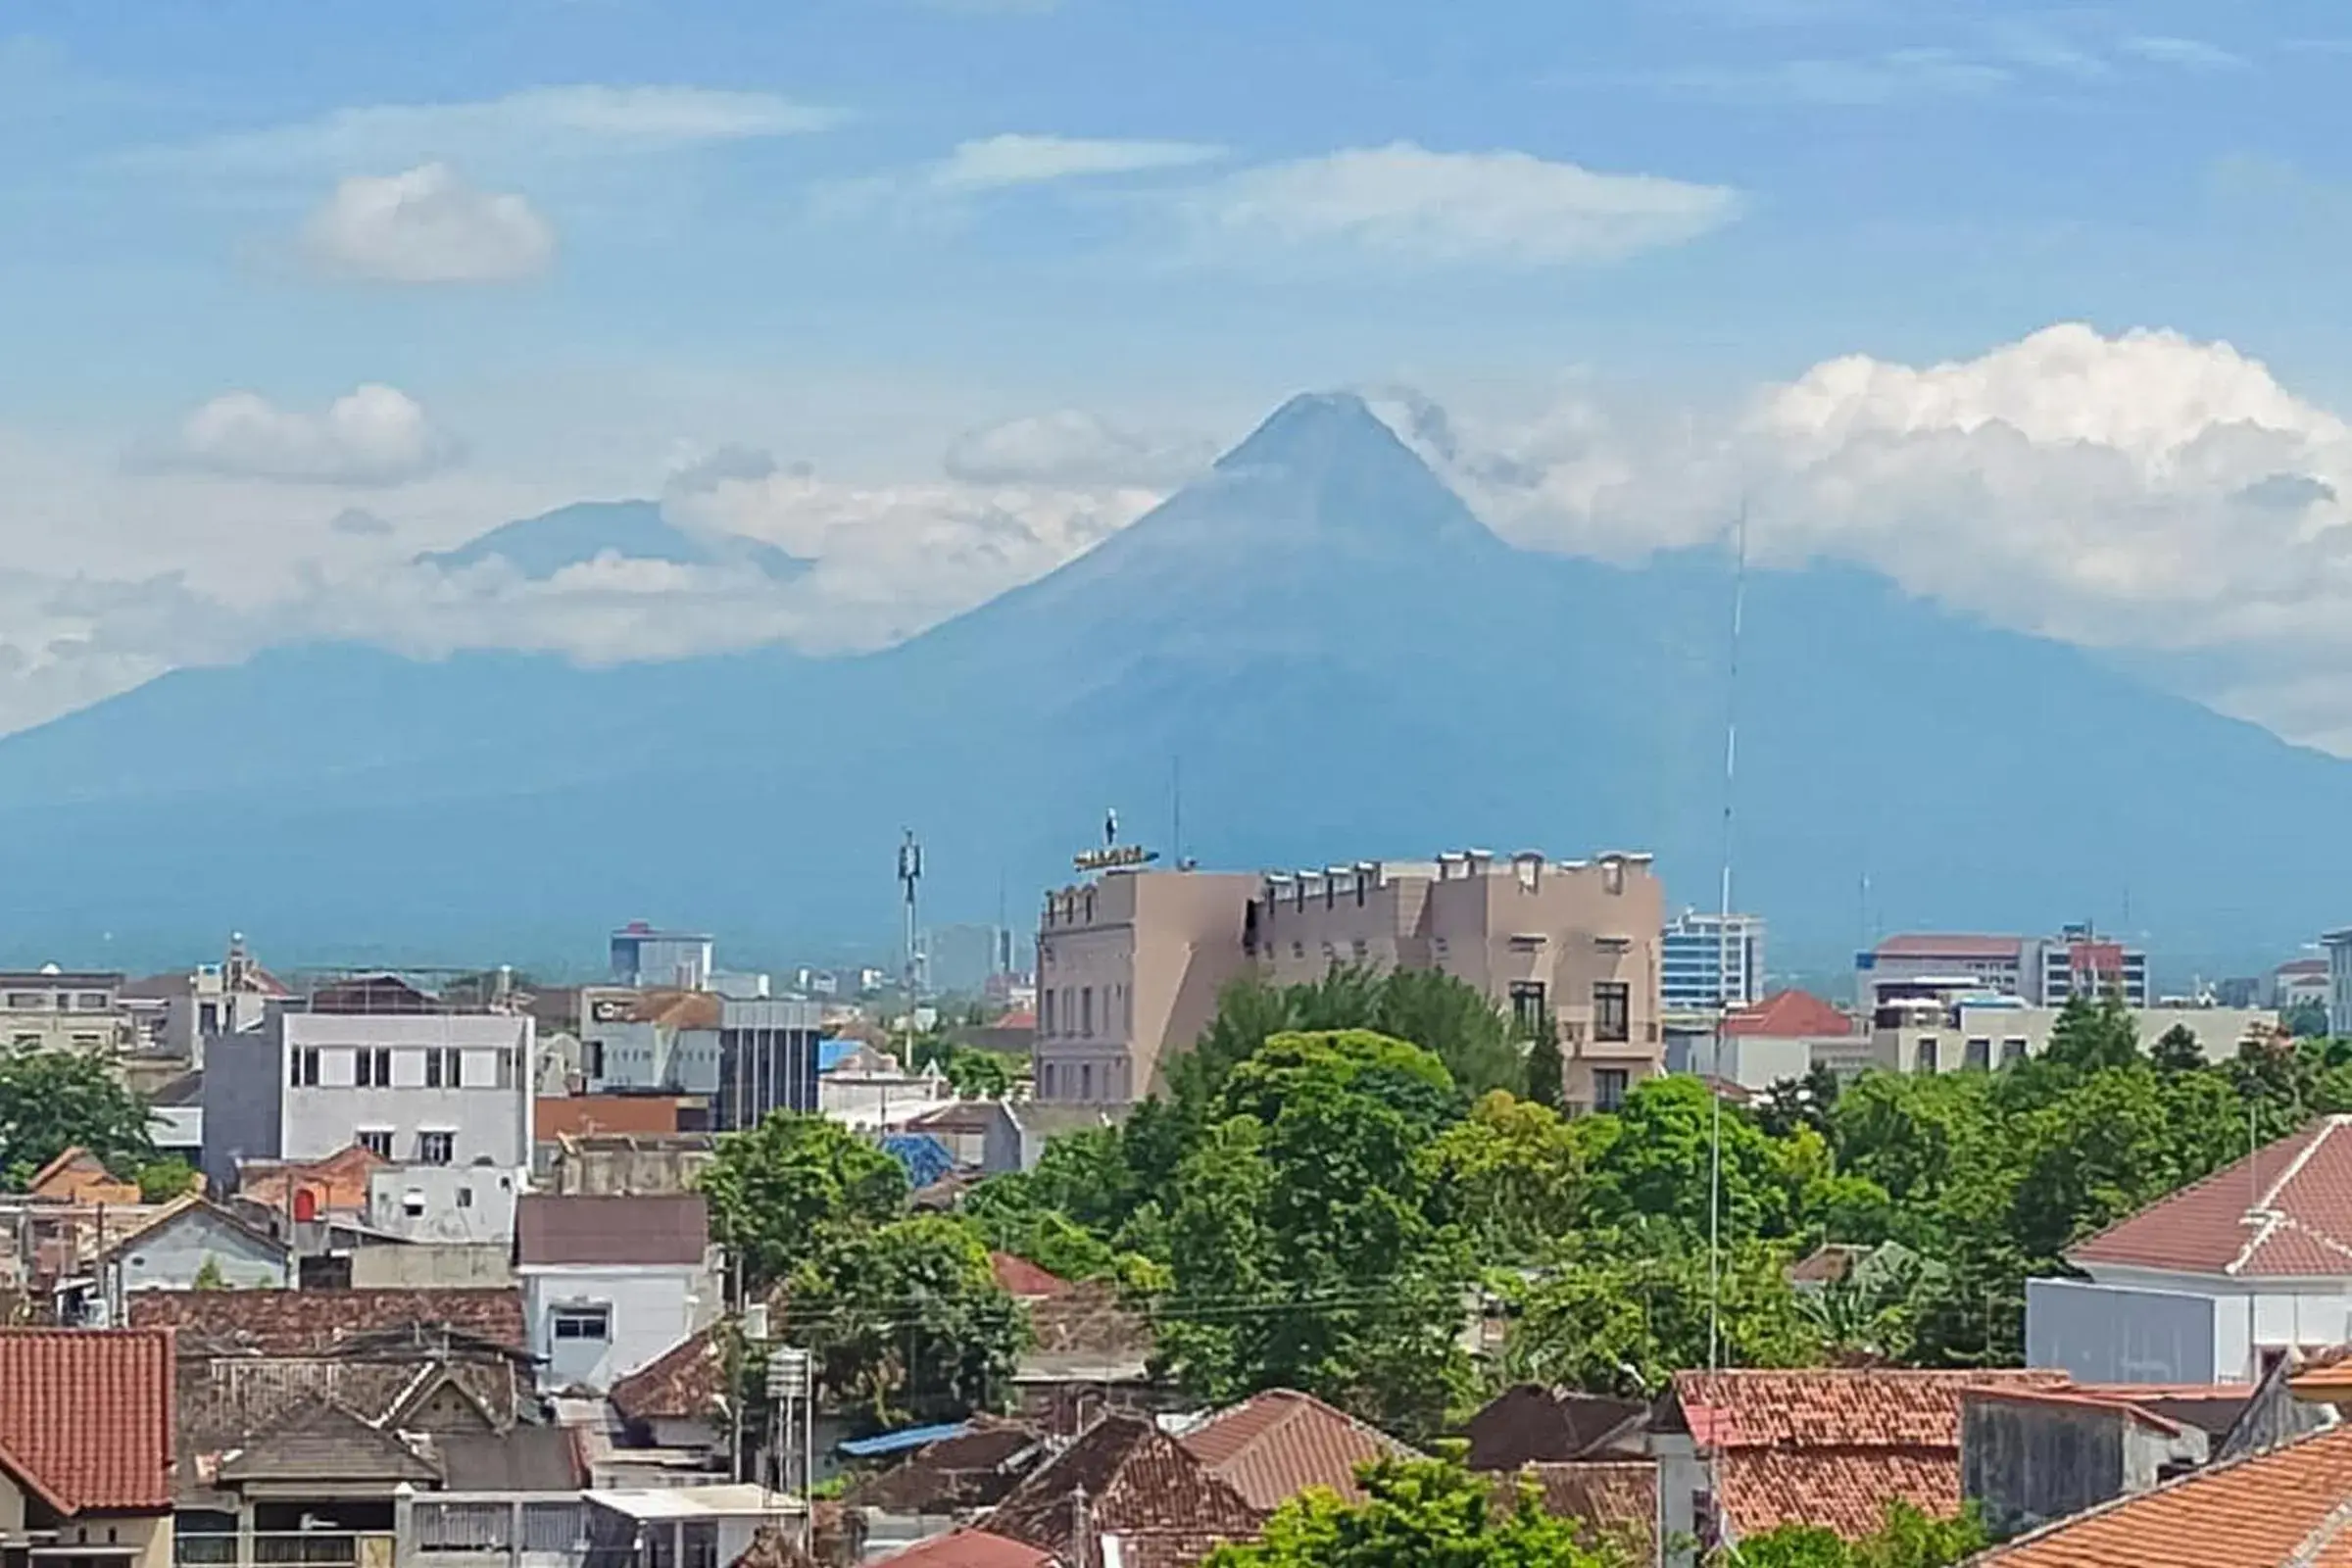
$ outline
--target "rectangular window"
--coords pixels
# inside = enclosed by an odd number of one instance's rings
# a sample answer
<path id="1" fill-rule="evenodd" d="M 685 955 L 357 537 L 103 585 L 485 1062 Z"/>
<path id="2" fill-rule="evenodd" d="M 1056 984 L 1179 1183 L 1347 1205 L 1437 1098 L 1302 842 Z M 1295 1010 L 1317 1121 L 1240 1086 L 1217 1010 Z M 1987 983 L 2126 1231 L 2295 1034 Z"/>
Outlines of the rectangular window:
<path id="1" fill-rule="evenodd" d="M 1531 1033 L 1540 1026 L 1545 1012 L 1546 993 L 1544 983 L 1538 981 L 1515 981 L 1509 986 L 1509 1003 L 1513 1022 L 1523 1030 Z"/>
<path id="2" fill-rule="evenodd" d="M 1049 1101 L 1054 1100 L 1055 1093 L 1055 1068 L 1052 1062 L 1041 1064 L 1039 1069 L 1040 1079 L 1040 1098 Z"/>
<path id="3" fill-rule="evenodd" d="M 426 1086 L 432 1088 L 463 1088 L 463 1053 L 456 1049 L 433 1048 L 424 1053 Z"/>
<path id="4" fill-rule="evenodd" d="M 1094 1098 L 1094 1071 L 1092 1063 L 1081 1063 L 1080 1068 L 1080 1092 L 1079 1099 L 1083 1102 L 1092 1102 Z"/>
<path id="5" fill-rule="evenodd" d="M 354 1083 L 360 1087 L 391 1087 L 391 1053 L 387 1048 L 360 1049 L 354 1053 L 355 1070 Z"/>
<path id="6" fill-rule="evenodd" d="M 602 1080 L 606 1075 L 605 1054 L 605 1043 L 601 1040 L 590 1040 L 584 1043 L 584 1064 L 586 1077 L 592 1080 Z"/>
<path id="7" fill-rule="evenodd" d="M 1593 1040 L 1602 1043 L 1624 1043 L 1630 1041 L 1630 985 L 1625 982 L 1604 981 L 1593 984 Z"/>
<path id="8" fill-rule="evenodd" d="M 220 1016 L 218 1004 L 208 1002 L 201 1004 L 199 1009 L 198 1032 L 209 1037 L 220 1032 Z"/>
<path id="9" fill-rule="evenodd" d="M 417 1159 L 419 1163 L 431 1165 L 448 1165 L 454 1161 L 454 1134 L 446 1131 L 423 1131 L 417 1135 Z"/>
<path id="10" fill-rule="evenodd" d="M 1040 1003 L 1039 1031 L 1042 1036 L 1051 1038 L 1054 1033 L 1055 1011 L 1055 992 L 1052 989 L 1045 989 L 1041 994 Z"/>
<path id="11" fill-rule="evenodd" d="M 1969 1069 L 1986 1070 L 1990 1065 L 1990 1038 L 1974 1037 L 1967 1040 L 1964 1049 L 1964 1062 Z"/>
<path id="12" fill-rule="evenodd" d="M 99 992 L 80 993 L 76 998 L 76 1006 L 82 1011 L 106 1011 L 112 1004 L 112 998 L 105 993 Z"/>
<path id="13" fill-rule="evenodd" d="M 1622 1107 L 1630 1087 L 1630 1070 L 1623 1068 L 1596 1068 L 1593 1073 L 1595 1109 L 1606 1112 L 1614 1112 Z"/>
<path id="14" fill-rule="evenodd" d="M 299 1048 L 289 1057 L 290 1083 L 297 1087 L 314 1087 L 318 1085 L 320 1074 L 320 1051 L 317 1048 Z"/>
<path id="15" fill-rule="evenodd" d="M 1922 1037 L 1916 1041 L 1914 1070 L 1921 1073 L 1933 1073 L 1939 1070 L 1939 1057 L 1937 1041 L 1932 1037 Z"/>
<path id="16" fill-rule="evenodd" d="M 610 1340 L 610 1308 L 602 1305 L 557 1308 L 552 1315 L 552 1336 L 557 1342 L 605 1342 Z"/>
<path id="17" fill-rule="evenodd" d="M 2005 1037 L 2002 1043 L 2001 1059 L 2004 1065 L 2023 1060 L 2027 1054 L 2028 1041 L 2023 1037 Z"/>
<path id="18" fill-rule="evenodd" d="M 513 1051 L 503 1049 L 494 1053 L 495 1087 L 502 1090 L 514 1088 L 515 1084 L 516 1064 L 516 1054 Z M 705 1052 L 706 1058 L 714 1059 L 717 1052 L 713 1049 Z"/>
<path id="19" fill-rule="evenodd" d="M 394 1135 L 391 1129 L 364 1129 L 359 1132 L 357 1138 L 359 1145 L 379 1158 L 390 1160 L 393 1154 Z"/>
<path id="20" fill-rule="evenodd" d="M 474 1194 L 470 1186 L 466 1186 L 458 1189 L 456 1196 L 456 1205 L 461 1208 L 469 1208 L 473 1205 Z"/>
<path id="21" fill-rule="evenodd" d="M 1081 989 L 1081 1035 L 1091 1039 L 1094 1034 L 1094 989 L 1090 986 Z"/>

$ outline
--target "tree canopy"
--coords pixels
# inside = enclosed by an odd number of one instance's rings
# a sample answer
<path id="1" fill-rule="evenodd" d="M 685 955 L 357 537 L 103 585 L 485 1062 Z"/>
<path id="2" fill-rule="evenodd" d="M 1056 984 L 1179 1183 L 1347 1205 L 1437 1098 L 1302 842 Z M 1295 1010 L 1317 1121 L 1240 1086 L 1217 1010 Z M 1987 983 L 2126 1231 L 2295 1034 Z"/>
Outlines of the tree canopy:
<path id="1" fill-rule="evenodd" d="M 148 1130 L 152 1113 L 146 1103 L 116 1077 L 105 1057 L 77 1052 L 0 1050 L 0 1180 L 20 1188 L 38 1170 L 69 1148 L 83 1147 L 116 1173 L 134 1180 L 156 1157 Z"/>
<path id="2" fill-rule="evenodd" d="M 1311 1491 L 1277 1509 L 1256 1544 L 1219 1546 L 1206 1560 L 1203 1568 L 1633 1568 L 1635 1553 L 1622 1544 L 1597 1539 L 1585 1526 L 1544 1513 L 1529 1487 L 1512 1495 L 1497 1495 L 1496 1478 L 1478 1476 L 1440 1460 L 1390 1460 L 1369 1467 L 1362 1478 L 1367 1501 L 1348 1506 L 1328 1491 Z"/>

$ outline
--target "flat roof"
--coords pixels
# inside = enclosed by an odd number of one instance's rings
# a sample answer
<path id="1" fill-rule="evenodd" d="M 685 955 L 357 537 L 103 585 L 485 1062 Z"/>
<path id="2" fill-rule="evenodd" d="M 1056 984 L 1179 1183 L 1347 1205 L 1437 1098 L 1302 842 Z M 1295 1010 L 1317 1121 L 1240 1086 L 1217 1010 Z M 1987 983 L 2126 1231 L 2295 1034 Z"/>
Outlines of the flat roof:
<path id="1" fill-rule="evenodd" d="M 590 1490 L 582 1494 L 589 1501 L 641 1521 L 658 1520 L 796 1515 L 803 1511 L 801 1499 L 784 1492 L 752 1484 L 724 1484 L 700 1487 Z"/>

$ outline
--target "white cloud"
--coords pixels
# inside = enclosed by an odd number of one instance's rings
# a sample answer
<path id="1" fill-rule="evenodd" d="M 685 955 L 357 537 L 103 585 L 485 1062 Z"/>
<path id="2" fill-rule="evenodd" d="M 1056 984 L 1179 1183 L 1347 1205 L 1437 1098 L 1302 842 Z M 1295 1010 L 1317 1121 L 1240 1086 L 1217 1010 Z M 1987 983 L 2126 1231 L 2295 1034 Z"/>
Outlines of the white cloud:
<path id="1" fill-rule="evenodd" d="M 336 276 L 408 284 L 481 283 L 516 280 L 544 272 L 555 255 L 554 229 L 521 194 L 484 192 L 466 183 L 447 164 L 427 164 L 389 177 L 359 175 L 344 179 L 305 225 L 304 250 L 314 264 Z"/>
<path id="2" fill-rule="evenodd" d="M 962 143 L 929 172 L 932 185 L 955 191 L 979 191 L 1085 176 L 1137 172 L 1200 165 L 1222 156 L 1222 150 L 1210 145 L 1172 141 L 1102 139 L 1009 133 Z"/>
<path id="3" fill-rule="evenodd" d="M 315 414 L 281 408 L 256 393 L 241 390 L 215 397 L 189 415 L 169 447 L 154 456 L 154 464 L 234 476 L 295 482 L 352 485 L 393 485 L 418 478 L 456 460 L 457 444 L 430 421 L 421 406 L 397 388 L 367 383 Z"/>
<path id="4" fill-rule="evenodd" d="M 2194 71 L 2220 71 L 2245 68 L 2247 62 L 2238 55 L 2204 41 L 2187 37 L 2164 35 L 2142 35 L 2126 40 L 2121 46 L 2124 52 L 2149 62 Z"/>
<path id="5" fill-rule="evenodd" d="M 1527 268 L 1600 262 L 1689 241 L 1737 218 L 1741 202 L 1732 189 L 1642 174 L 1608 174 L 1520 152 L 1446 153 L 1402 142 L 1250 169 L 1196 194 L 1189 205 L 1209 248 L 1288 252 L 1335 246 L 1408 263 L 1484 262 Z"/>
<path id="6" fill-rule="evenodd" d="M 1851 58 L 1805 58 L 1732 67 L 1698 67 L 1657 74 L 1642 80 L 1665 91 L 1722 102 L 1856 108 L 1908 105 L 1931 97 L 1973 97 L 1996 91 L 2012 82 L 2012 73 L 2004 67 L 1940 48 L 1914 48 Z"/>
<path id="7" fill-rule="evenodd" d="M 176 171 L 231 176 L 472 162 L 477 158 L 537 162 L 567 156 L 594 158 L 773 137 L 822 129 L 838 121 L 836 113 L 767 93 L 670 85 L 577 84 L 535 88 L 484 101 L 353 106 L 308 121 L 226 134 L 183 146 L 149 150 L 140 160 Z"/>
<path id="8" fill-rule="evenodd" d="M 1006 421 L 966 433 L 950 447 L 943 464 L 951 477 L 985 484 L 1150 486 L 1177 483 L 1205 466 L 1215 456 L 1214 446 L 1204 440 L 1153 438 L 1119 428 L 1085 411 L 1065 410 Z"/>

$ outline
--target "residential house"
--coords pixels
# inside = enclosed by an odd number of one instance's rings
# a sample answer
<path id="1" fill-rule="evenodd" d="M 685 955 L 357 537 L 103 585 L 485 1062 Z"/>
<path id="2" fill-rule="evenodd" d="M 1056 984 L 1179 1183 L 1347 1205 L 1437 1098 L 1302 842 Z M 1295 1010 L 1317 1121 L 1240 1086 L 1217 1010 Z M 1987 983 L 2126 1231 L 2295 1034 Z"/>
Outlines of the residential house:
<path id="1" fill-rule="evenodd" d="M 867 1560 L 891 1568 L 1056 1568 L 1057 1561 L 1051 1553 L 978 1529 L 958 1528 L 884 1556 Z"/>
<path id="2" fill-rule="evenodd" d="M 2028 1360 L 2066 1370 L 2083 1382 L 2180 1384 L 2256 1382 L 2271 1361 L 2352 1341 L 2352 1115 L 2318 1120 L 2068 1249 L 2065 1260 L 2086 1278 L 2028 1281 L 2026 1333 Z"/>
<path id="3" fill-rule="evenodd" d="M 762 1537 L 774 1551 L 785 1542 L 808 1545 L 809 1518 L 804 1500 L 758 1484 L 724 1484 L 634 1490 L 593 1490 L 582 1494 L 587 1504 L 585 1568 L 718 1568 L 739 1563 Z"/>
<path id="4" fill-rule="evenodd" d="M 1512 1471 L 1531 1464 L 1553 1464 L 1602 1456 L 1628 1457 L 1638 1453 L 1650 1411 L 1648 1402 L 1523 1383 L 1502 1392 L 1464 1423 L 1465 1462 L 1472 1470 L 1487 1472 Z"/>
<path id="5" fill-rule="evenodd" d="M 706 1456 L 725 1451 L 726 1355 L 716 1327 L 705 1327 L 688 1336 L 661 1355 L 613 1383 L 607 1397 L 635 1446 L 694 1452 Z"/>
<path id="6" fill-rule="evenodd" d="M 824 1115 L 865 1133 L 900 1128 L 918 1116 L 954 1102 L 956 1098 L 937 1063 L 910 1072 L 891 1054 L 853 1040 L 820 1042 L 817 1108 Z"/>
<path id="7" fill-rule="evenodd" d="M 320 989 L 309 998 L 270 1003 L 262 1025 L 214 1040 L 203 1076 L 207 1173 L 226 1192 L 241 1161 L 308 1162 L 324 1158 L 357 1143 L 386 1161 L 524 1171 L 530 1162 L 534 1022 L 528 1014 L 504 1010 L 462 1010 L 391 976 L 370 976 Z"/>
<path id="8" fill-rule="evenodd" d="M 705 1199 L 692 1194 L 637 1197 L 529 1195 L 520 1200 L 514 1265 L 525 1295 L 532 1348 L 544 1360 L 543 1381 L 550 1389 L 581 1388 L 597 1394 L 662 1356 L 682 1340 L 718 1319 L 722 1308 L 719 1254 L 710 1243 Z"/>
<path id="9" fill-rule="evenodd" d="M 2323 956 L 2293 958 L 2273 970 L 2268 998 L 2269 1004 L 2282 1013 L 2306 1006 L 2327 1007 L 2329 1000 L 2328 959 Z"/>
<path id="10" fill-rule="evenodd" d="M 1106 1411 L 1152 1413 L 1173 1406 L 1177 1396 L 1153 1377 L 1150 1365 L 1155 1343 L 1149 1321 L 1122 1303 L 1116 1287 L 1104 1281 L 1070 1282 L 1067 1290 L 1028 1298 L 1032 1343 L 1017 1361 L 1013 1381 L 1017 1415 L 1064 1438 L 1082 1432 Z"/>
<path id="11" fill-rule="evenodd" d="M 1972 1560 L 1984 1568 L 2339 1568 L 2352 1561 L 2352 1426 L 2337 1426 L 2198 1471 L 2019 1536 Z"/>
<path id="12" fill-rule="evenodd" d="M 0 1558 L 16 1568 L 30 1561 L 51 1568 L 167 1568 L 174 1562 L 172 1372 L 172 1336 L 153 1331 L 0 1329 Z"/>
<path id="13" fill-rule="evenodd" d="M 1867 1064 L 1894 1071 L 1928 1072 L 1988 1069 L 2044 1054 L 2064 1014 L 2061 1004 L 2035 1006 L 2016 999 L 1923 983 L 1914 995 L 1883 998 L 1872 1013 Z M 2278 1030 L 2278 1013 L 2266 1008 L 2170 1004 L 2129 1009 L 2128 1015 L 2143 1050 L 2176 1029 L 2193 1038 L 2204 1060 L 2218 1062 L 2233 1057 L 2246 1042 L 2269 1039 Z"/>
<path id="14" fill-rule="evenodd" d="M 293 992 L 254 958 L 240 935 L 232 935 L 222 962 L 153 975 L 122 986 L 120 995 L 126 1004 L 150 1004 L 158 1010 L 151 1035 L 155 1050 L 201 1070 L 208 1042 L 216 1036 L 259 1025 L 270 1001 L 289 999 Z"/>
<path id="15" fill-rule="evenodd" d="M 128 1053 L 139 1043 L 121 1000 L 124 975 L 109 971 L 67 971 L 52 963 L 33 971 L 0 971 L 0 1044 L 17 1051 L 68 1051 L 114 1055 Z"/>
<path id="16" fill-rule="evenodd" d="M 0 1194 L 0 1308 L 24 1312 L 64 1326 L 102 1327 L 109 1323 L 100 1257 L 109 1246 L 144 1225 L 158 1210 L 158 1205 L 86 1203 Z"/>
<path id="17" fill-rule="evenodd" d="M 1254 1540 L 1266 1515 L 1145 1417 L 1115 1413 L 1098 1421 L 1048 1462 L 1032 1471 L 986 1518 L 987 1533 L 1048 1552 L 1061 1568 L 1190 1568 L 1220 1544 Z"/>
<path id="18" fill-rule="evenodd" d="M 705 1125 L 708 1107 L 698 1097 L 650 1094 L 537 1095 L 533 1102 L 534 1172 L 548 1170 L 562 1139 L 620 1135 L 670 1136 Z"/>
<path id="19" fill-rule="evenodd" d="M 493 1247 L 513 1242 L 522 1173 L 512 1169 L 413 1164 L 382 1165 L 369 1171 L 366 1222 L 373 1232 L 403 1241 L 453 1246 Z"/>
<path id="20" fill-rule="evenodd" d="M 79 1204 L 118 1206 L 139 1204 L 144 1200 L 138 1184 L 116 1177 L 87 1148 L 70 1146 L 35 1172 L 25 1186 L 27 1195 L 39 1200 Z"/>
<path id="21" fill-rule="evenodd" d="M 714 1136 L 704 1131 L 667 1134 L 625 1134 L 565 1135 L 558 1140 L 541 1188 L 560 1195 L 610 1196 L 679 1194 L 694 1191 L 701 1172 L 715 1159 Z"/>
<path id="22" fill-rule="evenodd" d="M 1312 1488 L 1323 1488 L 1353 1504 L 1368 1500 L 1356 1475 L 1359 1467 L 1382 1460 L 1418 1457 L 1415 1449 L 1309 1395 L 1277 1388 L 1216 1411 L 1178 1436 L 1179 1445 L 1212 1476 L 1230 1485 L 1250 1506 L 1267 1514 Z"/>
<path id="23" fill-rule="evenodd" d="M 177 1073 L 151 1090 L 146 1096 L 151 1114 L 149 1125 L 149 1137 L 160 1155 L 176 1155 L 200 1172 L 204 1167 L 204 1150 L 202 1104 L 202 1074 L 200 1070 Z"/>
<path id="24" fill-rule="evenodd" d="M 287 1244 L 239 1217 L 234 1211 L 191 1194 L 161 1208 L 141 1227 L 113 1242 L 99 1256 L 109 1299 L 115 1303 L 114 1320 L 121 1321 L 124 1297 L 149 1290 L 187 1291 L 203 1286 L 226 1289 L 274 1289 L 292 1284 L 292 1251 Z"/>
<path id="25" fill-rule="evenodd" d="M 959 1534 L 957 1527 L 985 1519 L 1052 1451 L 1046 1436 L 1034 1426 L 983 1417 L 923 1446 L 893 1466 L 858 1479 L 843 1492 L 842 1505 L 856 1523 L 853 1533 L 869 1556 L 945 1535 Z"/>
<path id="26" fill-rule="evenodd" d="M 1823 1528 L 1851 1541 L 1878 1531 L 1888 1503 L 1902 1500 L 1933 1516 L 1953 1516 L 1962 1502 L 1960 1451 L 1962 1393 L 1972 1387 L 2055 1387 L 2067 1381 L 2061 1373 L 2039 1371 L 1741 1370 L 1678 1374 L 1654 1416 L 1648 1446 L 1658 1461 L 1661 1539 L 1711 1547 L 1792 1523 Z"/>
<path id="27" fill-rule="evenodd" d="M 1759 1092 L 1783 1081 L 1802 1079 L 1817 1065 L 1852 1072 L 1868 1062 L 1871 1039 L 1854 1018 L 1824 1000 L 1799 990 L 1784 990 L 1723 1018 L 1719 1032 L 1712 1025 L 1690 1032 L 1681 1043 L 1682 1069 Z"/>
<path id="28" fill-rule="evenodd" d="M 1665 1544 L 1659 1463 L 1648 1459 L 1583 1459 L 1571 1461 L 1531 1463 L 1495 1476 L 1498 1504 L 1513 1506 L 1522 1488 L 1532 1490 L 1544 1513 L 1583 1524 L 1588 1539 L 1619 1548 L 1631 1564 L 1660 1563 Z"/>

